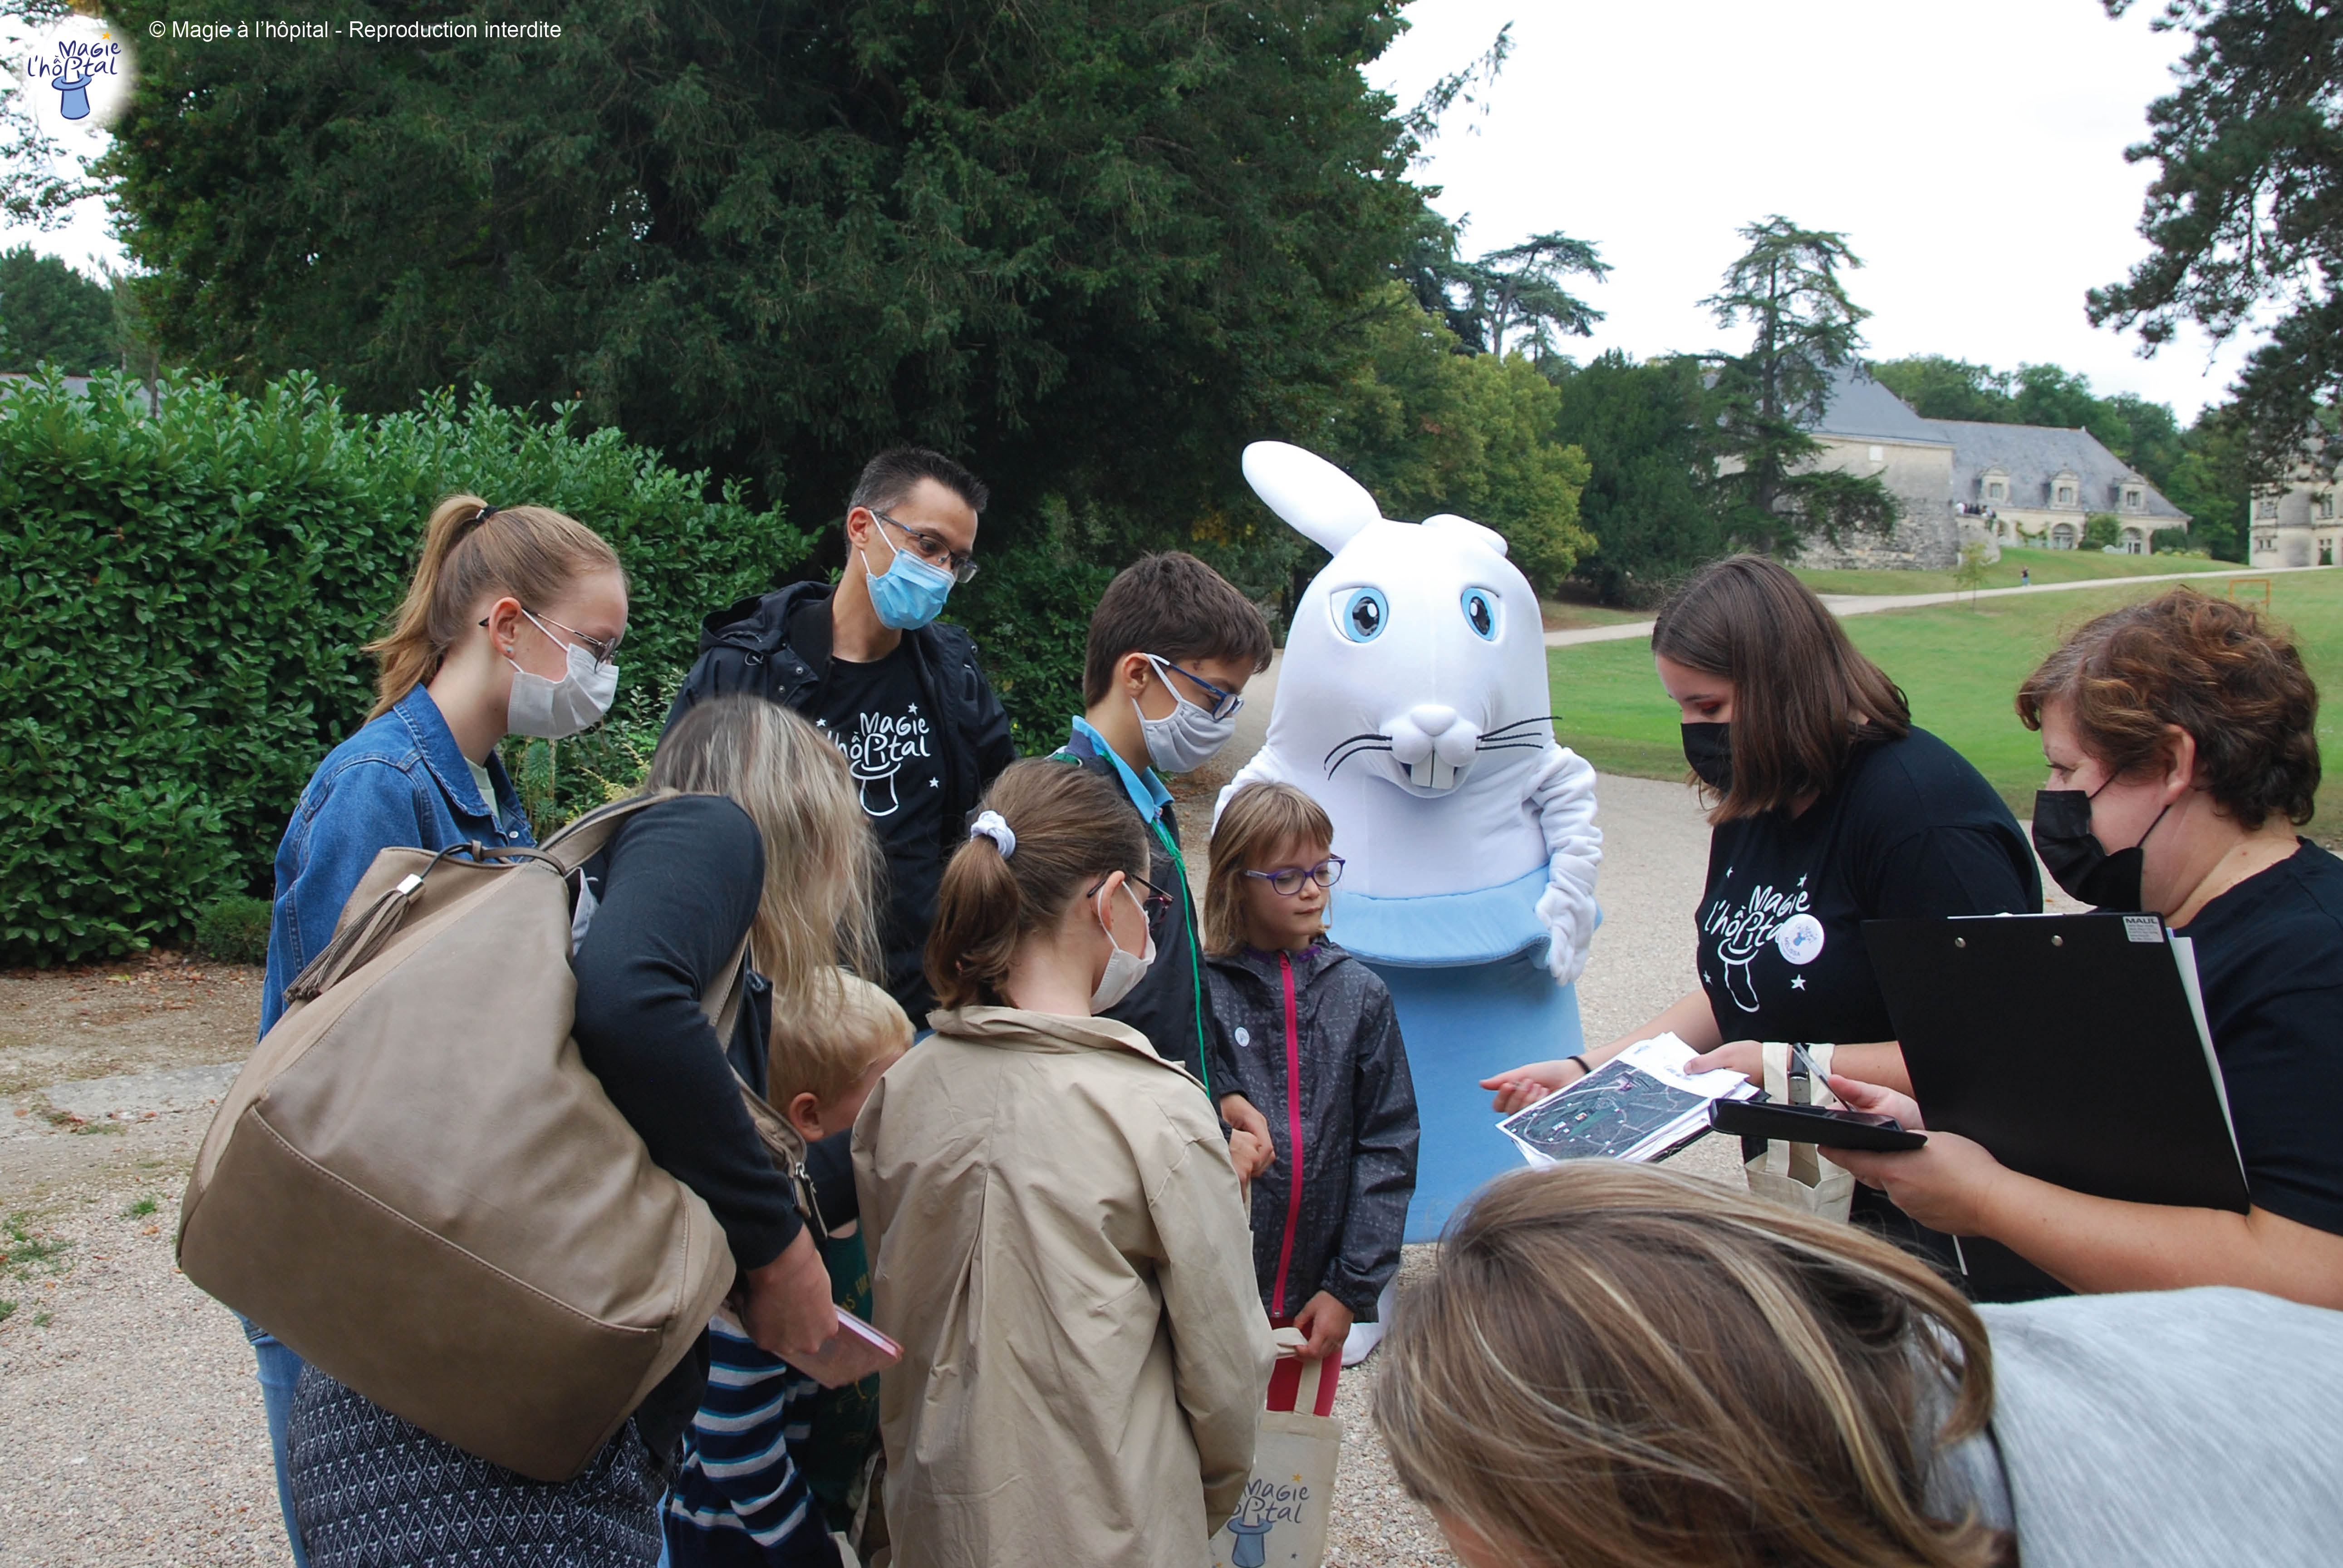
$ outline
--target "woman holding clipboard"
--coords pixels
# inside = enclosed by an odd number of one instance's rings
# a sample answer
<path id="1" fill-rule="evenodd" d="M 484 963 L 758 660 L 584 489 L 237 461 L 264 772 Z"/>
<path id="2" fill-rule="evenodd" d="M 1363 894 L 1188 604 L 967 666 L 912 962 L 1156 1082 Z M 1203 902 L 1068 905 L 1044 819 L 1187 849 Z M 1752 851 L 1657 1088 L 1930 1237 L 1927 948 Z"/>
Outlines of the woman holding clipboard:
<path id="1" fill-rule="evenodd" d="M 2237 1285 L 2328 1308 L 2343 1308 L 2343 1146 L 2333 1121 L 2343 1102 L 2343 861 L 2293 833 L 2312 816 L 2320 768 L 2316 733 L 2317 691 L 2293 643 L 2245 607 L 2177 588 L 2092 620 L 2040 665 L 2017 693 L 2019 717 L 2040 734 L 2051 777 L 2038 798 L 2033 836 L 2045 863 L 2071 896 L 2106 910 L 2153 911 L 2194 945 L 2206 1015 L 2252 1204 L 2248 1213 L 2116 1201 L 2060 1188 L 2006 1169 L 1976 1141 L 1941 1131 L 1910 1153 L 1830 1155 L 1926 1224 L 1953 1234 L 1991 1237 L 2078 1292 Z M 1852 1105 L 1921 1124 L 1896 1063 L 1842 1062 L 1832 1086 Z"/>
<path id="2" fill-rule="evenodd" d="M 1668 698 L 1682 709 L 1684 753 L 1700 784 L 1715 799 L 1708 880 L 1694 916 L 1699 988 L 1627 1035 L 1576 1058 L 1530 1064 L 1483 1081 L 1502 1113 L 1525 1108 L 1635 1042 L 1669 1030 L 1705 1055 L 1691 1065 L 1759 1073 L 1759 1040 L 1834 1045 L 1835 1070 L 1908 1091 L 1890 1019 L 1861 937 L 1865 919 L 2038 911 L 2042 900 L 2033 858 L 2012 814 L 1977 771 L 1937 738 L 1914 727 L 1902 691 L 1848 640 L 1836 618 L 1785 568 L 1746 554 L 1704 567 L 1664 606 L 1652 634 L 1655 666 Z M 1901 1241 L 1920 1240 L 1907 1221 L 1869 1190 L 1857 1195 L 1855 1217 Z"/>

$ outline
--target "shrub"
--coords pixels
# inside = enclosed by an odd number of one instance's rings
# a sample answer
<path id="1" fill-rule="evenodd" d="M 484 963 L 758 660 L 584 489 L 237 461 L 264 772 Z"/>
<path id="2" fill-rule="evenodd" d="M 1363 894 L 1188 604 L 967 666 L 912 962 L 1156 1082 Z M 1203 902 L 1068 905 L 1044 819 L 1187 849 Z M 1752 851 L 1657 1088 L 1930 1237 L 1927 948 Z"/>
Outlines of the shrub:
<path id="1" fill-rule="evenodd" d="M 2154 530 L 2150 537 L 2150 551 L 2157 554 L 2204 554 L 2202 550 L 2194 546 L 2189 531 L 2185 528 L 2165 528 Z"/>
<path id="2" fill-rule="evenodd" d="M 273 907 L 269 900 L 245 895 L 229 895 L 206 905 L 196 917 L 193 929 L 196 946 L 213 958 L 225 962 L 258 965 L 266 962 Z"/>
<path id="3" fill-rule="evenodd" d="M 679 473 L 610 429 L 584 434 L 570 406 L 546 418 L 443 392 L 407 415 L 352 417 L 314 378 L 296 374 L 247 398 L 200 379 L 168 380 L 155 417 L 128 383 L 107 378 L 76 397 L 55 376 L 0 391 L 0 964 L 71 962 L 186 937 L 196 912 L 226 894 L 266 892 L 275 846 L 301 788 L 325 751 L 365 720 L 374 670 L 360 650 L 398 599 L 430 505 L 456 489 L 560 508 L 604 534 L 625 562 L 633 587 L 621 704 L 628 714 L 663 713 L 664 688 L 693 656 L 701 612 L 769 584 L 809 544 L 776 510 L 756 511 L 733 484 L 710 499 L 705 475 Z"/>
<path id="4" fill-rule="evenodd" d="M 2083 548 L 2106 548 L 2118 545 L 2121 539 L 2121 521 L 2116 514 L 2107 512 L 2094 513 L 2087 518 L 2081 544 Z"/>
<path id="5" fill-rule="evenodd" d="M 953 595 L 948 618 L 969 628 L 977 638 L 980 667 L 1007 711 L 1017 749 L 1026 755 L 1050 752 L 1067 741 L 1069 719 L 1082 712 L 1082 668 L 1091 613 L 1116 572 L 1077 536 L 1062 503 L 1049 501 L 1037 524 L 1000 551 L 984 554 L 981 572 Z"/>

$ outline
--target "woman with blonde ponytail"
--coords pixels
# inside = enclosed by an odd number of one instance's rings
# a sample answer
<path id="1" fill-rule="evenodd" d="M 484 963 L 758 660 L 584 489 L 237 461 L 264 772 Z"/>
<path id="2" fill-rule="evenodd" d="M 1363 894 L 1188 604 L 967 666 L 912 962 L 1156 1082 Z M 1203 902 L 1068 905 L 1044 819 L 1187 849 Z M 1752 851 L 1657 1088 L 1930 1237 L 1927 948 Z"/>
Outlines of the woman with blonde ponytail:
<path id="1" fill-rule="evenodd" d="M 381 664 L 377 701 L 366 722 L 321 761 L 303 791 L 277 853 L 275 897 L 260 1025 L 264 1035 L 284 1010 L 284 989 L 330 940 L 345 902 L 379 850 L 395 845 L 437 849 L 468 842 L 526 846 L 535 841 L 496 747 L 508 732 L 558 739 L 597 723 L 616 692 L 616 651 L 627 628 L 627 578 L 612 548 L 591 530 L 549 508 L 494 506 L 474 495 L 455 495 L 433 509 L 413 578 L 389 632 L 367 647 Z M 289 1490 L 285 1432 L 302 1362 L 258 1326 L 246 1325 L 257 1352 L 285 1518 L 297 1563 L 307 1565 Z"/>
<path id="2" fill-rule="evenodd" d="M 1252 1273 L 1250 1235 L 1226 1142 L 1200 1085 L 1130 1026 L 1097 1015 L 1126 996 L 1152 959 L 1142 826 L 1116 787 L 1078 768 L 1038 759 L 1012 764 L 995 783 L 941 879 L 926 970 L 942 1008 L 930 1017 L 938 1031 L 890 1069 L 868 1100 L 853 1135 L 861 1219 L 874 1252 L 876 1321 L 905 1351 L 880 1383 L 887 1513 L 896 1568 L 1034 1562 L 1201 1568 L 1245 1487 L 1273 1352 Z"/>

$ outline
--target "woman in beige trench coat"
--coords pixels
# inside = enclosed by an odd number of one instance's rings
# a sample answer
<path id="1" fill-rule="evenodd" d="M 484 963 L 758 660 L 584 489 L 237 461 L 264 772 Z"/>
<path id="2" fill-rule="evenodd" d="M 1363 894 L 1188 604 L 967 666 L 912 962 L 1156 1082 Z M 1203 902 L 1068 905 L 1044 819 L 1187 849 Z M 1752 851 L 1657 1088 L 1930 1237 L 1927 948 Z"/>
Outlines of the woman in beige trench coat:
<path id="1" fill-rule="evenodd" d="M 1246 1484 L 1273 1349 L 1253 1282 L 1249 1231 L 1228 1151 L 1202 1087 L 1126 1025 L 1092 1016 L 1144 970 L 1144 848 L 1137 819 L 1101 779 L 1038 759 L 1005 771 L 942 881 L 927 963 L 943 1009 L 930 1017 L 938 1031 L 887 1072 L 862 1111 L 853 1140 L 862 1215 L 875 1245 L 875 1315 L 906 1352 L 881 1382 L 888 1521 L 896 1568 L 1038 1563 L 1200 1568 Z"/>

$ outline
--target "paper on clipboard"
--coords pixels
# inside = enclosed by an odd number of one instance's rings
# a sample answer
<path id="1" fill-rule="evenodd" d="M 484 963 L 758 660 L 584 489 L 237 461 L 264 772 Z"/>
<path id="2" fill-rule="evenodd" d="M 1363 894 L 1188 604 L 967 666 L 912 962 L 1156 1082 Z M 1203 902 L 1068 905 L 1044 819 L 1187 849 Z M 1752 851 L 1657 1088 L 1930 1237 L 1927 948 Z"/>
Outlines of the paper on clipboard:
<path id="1" fill-rule="evenodd" d="M 1633 1044 L 1586 1076 L 1498 1123 L 1534 1167 L 1575 1158 L 1605 1157 L 1638 1161 L 1663 1159 L 1706 1132 L 1708 1103 L 1717 1099 L 1748 1099 L 1758 1088 L 1741 1074 L 1725 1069 L 1688 1074 L 1682 1070 L 1697 1052 L 1671 1032 Z"/>

